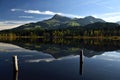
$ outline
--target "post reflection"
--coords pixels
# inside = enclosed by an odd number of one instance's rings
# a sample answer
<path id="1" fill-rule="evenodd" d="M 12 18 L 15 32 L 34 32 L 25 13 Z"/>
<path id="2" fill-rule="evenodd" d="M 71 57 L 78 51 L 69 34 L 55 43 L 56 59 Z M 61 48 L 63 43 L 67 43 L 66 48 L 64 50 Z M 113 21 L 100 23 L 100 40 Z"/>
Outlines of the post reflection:
<path id="1" fill-rule="evenodd" d="M 83 73 L 83 63 L 84 61 L 83 50 L 80 50 L 80 57 L 79 61 L 80 59 L 79 63 L 80 61 L 79 66 L 79 74 L 82 75 Z"/>
<path id="2" fill-rule="evenodd" d="M 13 80 L 18 80 L 18 72 L 14 71 L 13 72 Z"/>

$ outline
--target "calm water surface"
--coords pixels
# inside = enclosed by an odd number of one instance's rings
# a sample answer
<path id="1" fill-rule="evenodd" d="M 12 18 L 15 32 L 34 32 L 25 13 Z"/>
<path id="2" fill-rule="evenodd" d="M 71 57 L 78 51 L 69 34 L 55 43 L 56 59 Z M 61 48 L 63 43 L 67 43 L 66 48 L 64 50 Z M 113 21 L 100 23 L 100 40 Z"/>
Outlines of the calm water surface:
<path id="1" fill-rule="evenodd" d="M 0 42 L 0 79 L 3 80 L 120 80 L 120 54 L 119 43 L 115 43 L 118 42 L 118 41 L 110 43 L 107 44 L 106 42 L 101 44 L 100 42 L 90 41 L 85 41 L 81 40 L 77 41 L 72 41 L 75 42 L 80 42 L 79 44 L 77 43 L 73 43 L 70 41 L 69 43 L 57 43 L 44 42 L 44 43 L 39 40 L 40 41 L 31 42 L 27 40 L 27 41 L 18 41 L 13 42 L 9 41 L 4 41 Z M 13 55 L 17 55 L 19 60 L 18 59 L 19 65 L 19 72 L 17 73 L 13 72 L 13 68 L 12 57 Z M 80 51 L 82 50 L 84 51 L 83 62 L 82 64 L 81 62 Z M 80 46 L 85 45 L 82 47 Z M 68 44 L 70 44 L 71 42 L 71 45 Z"/>

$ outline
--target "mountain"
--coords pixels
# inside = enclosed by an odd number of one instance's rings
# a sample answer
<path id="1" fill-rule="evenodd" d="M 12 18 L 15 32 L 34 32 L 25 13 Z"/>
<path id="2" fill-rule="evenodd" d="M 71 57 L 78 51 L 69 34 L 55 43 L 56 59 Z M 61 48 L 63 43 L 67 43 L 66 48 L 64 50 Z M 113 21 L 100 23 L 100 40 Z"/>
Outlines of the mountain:
<path id="1" fill-rule="evenodd" d="M 82 27 L 83 26 L 94 23 L 99 22 L 103 22 L 104 24 L 105 21 L 101 19 L 92 17 L 93 16 L 86 16 L 88 17 L 77 19 L 78 20 L 74 20 L 79 23 L 79 25 L 80 23 Z"/>
<path id="2" fill-rule="evenodd" d="M 64 22 L 62 23 L 67 22 L 71 20 L 71 18 L 65 17 L 57 14 L 53 16 L 52 19 L 52 20 L 56 20 L 60 22 Z"/>
<path id="3" fill-rule="evenodd" d="M 44 28 L 49 29 L 47 28 L 52 29 L 60 28 L 58 27 L 62 24 L 69 23 L 67 22 L 71 21 L 71 18 L 65 17 L 57 14 L 55 15 L 50 19 L 39 22 L 35 23 L 42 26 L 42 28 Z"/>
<path id="4" fill-rule="evenodd" d="M 93 16 L 88 16 L 84 18 L 74 18 L 74 19 L 63 16 L 57 14 L 55 15 L 51 18 L 47 20 L 45 20 L 38 22 L 34 23 L 30 23 L 23 25 L 22 25 L 18 27 L 13 29 L 32 29 L 36 28 L 45 29 L 58 29 L 71 27 L 78 26 L 83 26 L 93 23 L 100 22 L 105 23 L 105 21 L 101 19 L 92 17 Z"/>

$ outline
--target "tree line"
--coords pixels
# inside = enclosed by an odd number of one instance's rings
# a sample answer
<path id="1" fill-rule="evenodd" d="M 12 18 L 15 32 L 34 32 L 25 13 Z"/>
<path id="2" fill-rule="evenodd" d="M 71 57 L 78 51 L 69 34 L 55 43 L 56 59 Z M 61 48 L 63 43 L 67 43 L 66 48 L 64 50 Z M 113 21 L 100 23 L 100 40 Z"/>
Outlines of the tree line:
<path id="1" fill-rule="evenodd" d="M 108 23 L 94 23 L 96 24 L 91 24 L 83 27 L 81 26 L 77 26 L 71 27 L 60 29 L 46 29 L 36 28 L 28 29 L 12 30 L 4 30 L 0 32 L 0 37 L 12 37 L 10 38 L 17 37 L 31 37 L 35 38 L 39 37 L 44 38 L 70 38 L 77 37 L 75 38 L 80 37 L 107 37 L 118 36 L 116 37 L 120 36 L 120 26 L 118 24 Z"/>

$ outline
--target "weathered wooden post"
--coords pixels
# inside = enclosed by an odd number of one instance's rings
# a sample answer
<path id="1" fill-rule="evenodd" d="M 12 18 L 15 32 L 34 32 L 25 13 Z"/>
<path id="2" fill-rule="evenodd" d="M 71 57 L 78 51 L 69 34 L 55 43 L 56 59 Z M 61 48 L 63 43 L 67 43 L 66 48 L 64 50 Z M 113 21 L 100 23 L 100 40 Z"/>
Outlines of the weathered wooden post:
<path id="1" fill-rule="evenodd" d="M 18 80 L 18 72 L 13 72 L 13 80 Z"/>
<path id="2" fill-rule="evenodd" d="M 79 64 L 80 68 L 80 75 L 82 75 L 83 71 L 83 60 L 84 62 L 83 50 L 80 50 L 80 66 Z"/>
<path id="3" fill-rule="evenodd" d="M 13 63 L 14 71 L 18 72 L 18 62 L 17 55 L 14 55 L 13 58 Z"/>

